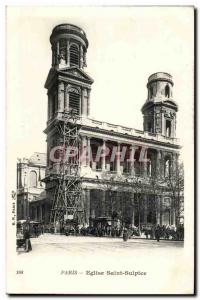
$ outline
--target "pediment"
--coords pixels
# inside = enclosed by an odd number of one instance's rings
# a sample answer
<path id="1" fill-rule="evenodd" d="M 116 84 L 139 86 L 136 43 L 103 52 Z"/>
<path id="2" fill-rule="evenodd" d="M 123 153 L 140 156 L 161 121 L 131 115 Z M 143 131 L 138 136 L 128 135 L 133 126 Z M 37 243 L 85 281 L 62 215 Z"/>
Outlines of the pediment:
<path id="1" fill-rule="evenodd" d="M 45 84 L 45 88 L 47 88 L 48 89 L 54 79 L 59 75 L 75 79 L 91 84 L 93 83 L 93 80 L 88 74 L 76 67 L 66 67 L 68 68 L 58 69 L 51 68 L 48 74 Z"/>
<path id="2" fill-rule="evenodd" d="M 74 78 L 78 78 L 80 80 L 87 81 L 89 83 L 93 83 L 93 80 L 88 74 L 76 67 L 69 67 L 71 68 L 67 68 L 58 70 L 58 73 L 64 75 L 69 76 Z"/>

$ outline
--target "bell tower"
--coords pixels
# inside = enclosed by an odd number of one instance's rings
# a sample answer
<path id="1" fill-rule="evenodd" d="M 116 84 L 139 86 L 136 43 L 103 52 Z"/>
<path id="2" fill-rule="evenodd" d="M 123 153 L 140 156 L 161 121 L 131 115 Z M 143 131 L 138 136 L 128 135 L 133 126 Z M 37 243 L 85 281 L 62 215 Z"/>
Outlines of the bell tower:
<path id="1" fill-rule="evenodd" d="M 176 135 L 176 112 L 178 111 L 178 107 L 176 103 L 173 99 L 173 85 L 172 77 L 169 73 L 159 72 L 151 75 L 148 79 L 147 87 L 148 91 L 147 99 L 145 103 L 142 108 L 144 123 L 143 121 L 144 131 L 155 134 L 159 134 L 169 138 L 174 138 Z"/>
<path id="2" fill-rule="evenodd" d="M 45 180 L 46 184 L 46 191 L 51 213 L 49 217 L 50 222 L 54 222 L 54 227 L 58 226 L 58 232 L 63 225 L 65 220 L 72 218 L 77 221 L 81 216 L 81 185 L 78 155 L 71 158 L 66 155 L 68 149 L 74 149 L 76 150 L 80 148 L 80 137 L 79 132 L 81 127 L 82 121 L 89 116 L 90 102 L 90 93 L 93 80 L 84 70 L 86 66 L 86 54 L 88 46 L 88 41 L 85 32 L 77 26 L 69 24 L 61 24 L 54 28 L 50 37 L 52 53 L 52 61 L 50 70 L 45 85 L 48 97 L 48 107 L 47 126 L 44 131 L 47 136 L 47 164 Z"/>
<path id="3" fill-rule="evenodd" d="M 73 110 L 77 115 L 86 117 L 89 116 L 91 83 L 93 83 L 93 79 L 83 71 L 86 66 L 86 54 L 88 46 L 88 41 L 85 32 L 77 26 L 69 24 L 61 24 L 54 28 L 50 37 L 50 40 L 52 52 L 52 66 L 49 72 L 45 85 L 45 87 L 48 91 L 48 122 L 59 116 L 60 113 Z"/>
<path id="4" fill-rule="evenodd" d="M 77 26 L 69 24 L 61 24 L 54 28 L 50 37 L 50 41 L 52 46 L 52 67 L 57 69 L 61 69 L 67 67 L 71 67 L 75 66 L 83 70 L 86 65 L 86 54 L 88 46 L 88 41 L 85 33 L 82 29 Z"/>

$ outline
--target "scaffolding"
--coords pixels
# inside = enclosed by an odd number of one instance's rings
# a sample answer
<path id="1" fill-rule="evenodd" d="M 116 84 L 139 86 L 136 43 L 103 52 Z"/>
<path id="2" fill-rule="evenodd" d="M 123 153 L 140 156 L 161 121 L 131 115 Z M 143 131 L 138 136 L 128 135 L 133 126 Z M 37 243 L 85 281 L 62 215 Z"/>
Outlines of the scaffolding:
<path id="1" fill-rule="evenodd" d="M 81 125 L 77 123 L 79 117 L 76 110 L 71 110 L 69 111 L 64 111 L 62 119 L 57 121 L 56 128 L 57 128 L 62 146 L 62 150 L 59 151 L 60 161 L 59 168 L 56 174 L 54 174 L 54 178 L 56 185 L 54 198 L 52 204 L 50 220 L 54 227 L 54 229 L 58 223 L 62 229 L 65 223 L 70 222 L 74 222 L 78 224 L 80 219 L 83 212 L 81 205 L 81 197 L 82 193 L 80 171 L 79 156 L 80 146 L 80 137 L 79 133 Z"/>

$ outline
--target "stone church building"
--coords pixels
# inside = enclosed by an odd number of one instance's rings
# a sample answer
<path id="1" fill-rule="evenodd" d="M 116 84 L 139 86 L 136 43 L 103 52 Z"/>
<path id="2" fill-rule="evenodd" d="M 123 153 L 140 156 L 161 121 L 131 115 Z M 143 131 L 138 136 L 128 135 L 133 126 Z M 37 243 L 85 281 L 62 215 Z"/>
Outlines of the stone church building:
<path id="1" fill-rule="evenodd" d="M 143 117 L 143 131 L 124 126 L 104 122 L 90 118 L 90 96 L 93 80 L 85 71 L 88 42 L 85 32 L 77 26 L 68 24 L 61 24 L 54 28 L 50 37 L 52 53 L 52 64 L 45 85 L 48 97 L 48 118 L 45 132 L 47 136 L 47 154 L 46 169 L 43 182 L 46 186 L 46 203 L 43 220 L 46 224 L 50 219 L 50 209 L 55 197 L 56 184 L 52 177 L 60 172 L 60 163 L 51 159 L 52 151 L 61 145 L 61 137 L 56 127 L 61 122 L 65 111 L 74 110 L 79 118 L 77 122 L 80 128 L 79 133 L 81 148 L 90 150 L 89 156 L 79 161 L 82 193 L 81 197 L 82 215 L 80 222 L 85 225 L 93 225 L 97 222 L 107 221 L 110 225 L 114 219 L 124 224 L 136 226 L 146 224 L 176 224 L 176 215 L 171 192 L 166 178 L 172 176 L 178 162 L 180 147 L 176 134 L 176 115 L 179 108 L 173 98 L 173 80 L 170 74 L 163 72 L 154 73 L 148 78 L 147 87 L 147 100 L 141 104 L 141 110 Z M 104 156 L 100 151 L 104 151 Z M 36 220 L 36 215 L 32 216 Z"/>

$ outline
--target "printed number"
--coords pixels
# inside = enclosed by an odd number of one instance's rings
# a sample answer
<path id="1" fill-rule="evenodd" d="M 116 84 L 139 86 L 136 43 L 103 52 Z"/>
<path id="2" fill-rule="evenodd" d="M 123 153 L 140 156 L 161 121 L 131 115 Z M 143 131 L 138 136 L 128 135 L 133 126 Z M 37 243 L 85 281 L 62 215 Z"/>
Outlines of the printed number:
<path id="1" fill-rule="evenodd" d="M 23 270 L 18 270 L 17 269 L 16 274 L 23 274 Z"/>

